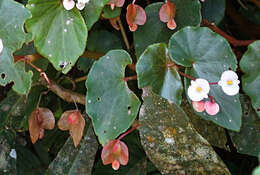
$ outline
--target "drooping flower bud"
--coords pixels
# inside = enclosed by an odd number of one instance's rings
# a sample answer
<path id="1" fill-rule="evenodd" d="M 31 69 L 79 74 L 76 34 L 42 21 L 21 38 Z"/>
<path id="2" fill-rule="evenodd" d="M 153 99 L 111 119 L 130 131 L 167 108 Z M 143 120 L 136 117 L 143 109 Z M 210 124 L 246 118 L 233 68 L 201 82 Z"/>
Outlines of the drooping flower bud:
<path id="1" fill-rule="evenodd" d="M 112 10 L 115 8 L 115 6 L 118 7 L 122 7 L 124 4 L 125 0 L 111 0 L 108 2 L 108 6 L 109 4 Z"/>
<path id="2" fill-rule="evenodd" d="M 127 6 L 127 12 L 126 16 L 127 22 L 129 26 L 130 31 L 134 32 L 136 29 L 137 31 L 138 25 L 144 25 L 146 21 L 146 14 L 144 10 L 141 6 L 133 4 L 134 3 L 132 3 Z"/>
<path id="3" fill-rule="evenodd" d="M 203 112 L 205 109 L 205 105 L 204 101 L 200 101 L 198 102 L 194 101 L 193 100 L 192 105 L 195 111 L 199 112 Z"/>
<path id="4" fill-rule="evenodd" d="M 219 108 L 220 109 L 218 104 L 213 101 L 214 102 L 208 101 L 206 101 L 205 104 L 205 108 L 206 112 L 210 115 L 215 115 L 219 112 Z"/>
<path id="5" fill-rule="evenodd" d="M 171 1 L 168 1 L 164 4 L 163 4 L 160 10 L 159 15 L 161 21 L 167 23 L 167 27 L 172 30 L 176 28 L 177 25 L 176 24 L 175 19 L 174 21 L 176 10 L 175 4 L 170 2 Z"/>

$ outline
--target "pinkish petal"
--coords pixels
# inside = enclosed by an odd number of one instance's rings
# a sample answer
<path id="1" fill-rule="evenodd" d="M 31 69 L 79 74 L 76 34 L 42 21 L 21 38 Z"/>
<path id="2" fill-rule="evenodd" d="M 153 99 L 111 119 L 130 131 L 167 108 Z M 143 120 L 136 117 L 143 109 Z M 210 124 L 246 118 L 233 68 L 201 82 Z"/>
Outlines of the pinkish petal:
<path id="1" fill-rule="evenodd" d="M 172 30 L 174 30 L 177 26 L 173 18 L 172 20 L 171 20 L 167 23 L 167 27 Z"/>
<path id="2" fill-rule="evenodd" d="M 111 163 L 115 160 L 114 157 L 113 153 L 112 152 L 113 149 L 115 144 L 117 143 L 117 140 L 113 140 L 109 142 L 103 147 L 101 155 L 101 157 L 103 164 L 106 165 Z"/>
<path id="3" fill-rule="evenodd" d="M 167 4 L 163 4 L 161 8 L 160 7 L 159 16 L 161 21 L 166 23 L 167 22 L 170 20 L 170 17 L 167 13 Z"/>
<path id="4" fill-rule="evenodd" d="M 114 170 L 118 170 L 120 166 L 120 163 L 116 160 L 115 159 L 112 163 L 112 167 Z"/>
<path id="5" fill-rule="evenodd" d="M 128 148 L 126 144 L 124 142 L 120 141 L 119 143 L 121 148 L 121 150 L 120 154 L 118 158 L 119 158 L 119 161 L 121 165 L 127 165 L 129 158 L 129 153 Z"/>
<path id="6" fill-rule="evenodd" d="M 146 21 L 146 14 L 144 10 L 141 6 L 137 5 L 135 5 L 136 11 L 136 16 L 134 22 L 135 23 L 139 25 L 144 25 Z"/>
<path id="7" fill-rule="evenodd" d="M 133 23 L 135 24 L 129 25 L 130 32 L 131 31 L 133 32 L 136 31 L 138 27 L 137 24 Z"/>
<path id="8" fill-rule="evenodd" d="M 129 26 L 129 27 L 132 26 L 133 26 L 136 14 L 136 12 L 135 5 L 131 3 L 131 5 L 130 3 L 127 7 L 126 19 Z"/>
<path id="9" fill-rule="evenodd" d="M 195 111 L 199 112 L 203 112 L 205 109 L 205 105 L 204 101 L 200 101 L 198 102 L 194 101 L 193 100 L 192 105 Z"/>
<path id="10" fill-rule="evenodd" d="M 122 7 L 124 4 L 125 0 L 116 0 L 116 3 L 115 3 L 117 7 Z"/>
<path id="11" fill-rule="evenodd" d="M 218 104 L 214 102 L 206 101 L 205 106 L 206 112 L 210 115 L 216 115 L 219 111 L 219 105 Z"/>

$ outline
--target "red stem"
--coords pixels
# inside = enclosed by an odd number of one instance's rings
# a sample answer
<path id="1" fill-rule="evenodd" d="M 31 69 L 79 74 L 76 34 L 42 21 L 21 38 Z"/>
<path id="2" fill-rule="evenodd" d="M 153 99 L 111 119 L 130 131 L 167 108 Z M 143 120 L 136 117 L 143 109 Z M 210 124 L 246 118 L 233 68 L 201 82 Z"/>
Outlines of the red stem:
<path id="1" fill-rule="evenodd" d="M 208 84 L 213 85 L 217 85 L 219 83 L 217 82 L 211 82 Z"/>
<path id="2" fill-rule="evenodd" d="M 141 125 L 137 124 L 130 129 L 121 135 L 117 140 L 119 141 L 125 137 L 127 135 L 133 131 Z"/>
<path id="3" fill-rule="evenodd" d="M 136 4 L 135 3 L 136 0 L 133 0 L 132 3 L 132 4 Z"/>
<path id="4" fill-rule="evenodd" d="M 243 41 L 235 39 L 234 37 L 230 36 L 226 33 L 224 32 L 220 29 L 213 23 L 208 22 L 206 19 L 203 19 L 202 22 L 205 26 L 209 28 L 213 31 L 217 33 L 225 38 L 234 46 L 248 46 L 250 44 L 256 40 L 243 40 Z"/>
<path id="5" fill-rule="evenodd" d="M 187 78 L 193 80 L 195 80 L 195 78 L 187 74 L 180 71 L 178 71 L 178 73 Z"/>

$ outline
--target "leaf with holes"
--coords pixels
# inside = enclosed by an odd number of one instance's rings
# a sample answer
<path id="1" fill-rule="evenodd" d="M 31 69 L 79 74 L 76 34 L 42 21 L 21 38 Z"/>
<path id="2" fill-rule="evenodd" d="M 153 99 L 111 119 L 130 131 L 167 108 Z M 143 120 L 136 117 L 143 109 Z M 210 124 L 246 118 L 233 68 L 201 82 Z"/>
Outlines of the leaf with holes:
<path id="1" fill-rule="evenodd" d="M 69 138 L 59 152 L 57 156 L 54 160 L 49 166 L 48 171 L 47 169 L 46 175 L 91 175 L 92 166 L 93 166 L 96 154 L 96 152 L 98 148 L 98 144 L 92 128 L 89 121 L 87 121 L 87 125 L 84 134 L 83 138 L 81 142 L 76 149 L 74 145 L 73 141 Z"/>
<path id="2" fill-rule="evenodd" d="M 229 131 L 230 136 L 232 141 L 234 145 L 237 149 L 237 153 L 238 152 L 242 154 L 245 154 L 257 157 L 260 151 L 260 132 L 259 134 L 260 126 L 260 120 L 252 106 L 252 105 L 248 96 L 240 94 L 240 100 L 242 104 L 243 110 L 242 124 L 240 132 L 235 132 Z"/>
<path id="3" fill-rule="evenodd" d="M 240 62 L 240 66 L 242 70 L 245 74 L 242 77 L 242 83 L 243 89 L 249 96 L 252 102 L 253 106 L 257 113 L 260 118 L 260 98 L 259 94 L 260 84 L 260 54 L 259 56 L 260 48 L 260 41 L 257 41 L 248 46 L 248 50 L 247 51 L 243 56 Z"/>
<path id="4" fill-rule="evenodd" d="M 176 29 L 172 31 L 172 30 L 168 29 L 166 24 L 160 21 L 159 14 L 160 9 L 163 4 L 164 3 L 154 3 L 146 7 L 145 10 L 147 16 L 147 20 L 144 26 L 139 26 L 137 31 L 135 32 L 134 33 L 134 43 L 137 57 L 139 58 L 142 53 L 146 48 L 148 46 L 155 43 L 163 42 L 168 43 L 168 41 L 172 34 L 182 28 L 186 26 L 195 26 L 199 25 L 201 21 L 200 8 L 200 4 L 199 0 L 174 0 L 174 2 L 176 6 L 176 14 L 175 21 L 177 25 Z"/>
<path id="5" fill-rule="evenodd" d="M 13 52 L 22 47 L 23 44 L 26 40 L 26 35 L 24 31 L 24 26 L 25 20 L 31 17 L 31 15 L 29 11 L 21 4 L 13 0 L 1 0 L 0 5 L 0 13 L 1 11 L 0 20 L 0 37 L 3 41 L 4 48 L 8 48 L 11 52 Z"/>
<path id="6" fill-rule="evenodd" d="M 168 49 L 166 44 L 162 43 L 158 44 L 154 44 L 149 46 L 140 57 L 136 66 L 136 69 L 138 77 L 138 85 L 140 89 L 146 86 L 150 86 L 154 92 L 171 101 L 179 105 L 181 104 L 182 94 L 183 89 L 181 79 L 177 71 L 174 66 L 169 67 L 172 63 L 168 55 Z"/>
<path id="7" fill-rule="evenodd" d="M 149 158 L 162 174 L 173 175 L 171 174 L 181 175 L 185 174 L 190 175 L 197 174 L 226 175 L 230 175 L 229 171 L 210 145 L 193 127 L 188 118 L 181 108 L 174 104 L 169 103 L 168 101 L 155 94 L 148 88 L 143 88 L 143 93 L 142 97 L 144 101 L 142 106 L 141 106 L 139 118 L 140 124 L 140 132 L 141 142 L 146 153 Z"/>
<path id="8" fill-rule="evenodd" d="M 4 86 L 9 83 L 14 82 L 13 89 L 15 91 L 20 94 L 25 94 L 30 89 L 32 80 L 33 72 L 31 71 L 25 72 L 25 63 L 21 61 L 14 63 L 12 54 L 10 50 L 6 48 L 5 47 L 0 55 L 0 85 Z"/>
<path id="9" fill-rule="evenodd" d="M 236 58 L 229 45 L 227 41 L 223 38 L 217 34 L 212 32 L 210 29 L 202 27 L 187 27 L 174 34 L 171 38 L 169 42 L 169 51 L 171 59 L 182 66 L 186 67 L 186 73 L 196 78 L 202 78 L 207 80 L 210 82 L 219 82 L 222 72 L 231 69 L 235 71 L 237 67 L 237 63 Z M 222 90 L 220 86 L 216 85 L 211 85 L 209 95 L 213 96 L 214 100 L 218 103 L 220 107 L 220 111 L 217 115 L 211 116 L 204 112 L 200 113 L 196 113 L 206 120 L 210 120 L 219 125 L 228 129 L 239 131 L 241 124 L 242 111 L 241 106 L 238 95 L 233 96 L 229 96 L 225 94 Z M 190 80 L 186 79 L 185 88 L 187 89 L 189 85 Z"/>
<path id="10" fill-rule="evenodd" d="M 86 110 L 92 120 L 95 132 L 98 137 L 101 144 L 104 145 L 110 140 L 114 139 L 129 128 L 133 122 L 137 115 L 140 104 L 140 102 L 134 93 L 128 88 L 127 84 L 124 80 L 125 69 L 128 64 L 131 64 L 131 59 L 129 54 L 123 50 L 112 50 L 93 64 L 86 82 L 86 86 L 88 90 L 86 100 Z"/>
<path id="11" fill-rule="evenodd" d="M 90 30 L 93 25 L 97 22 L 104 7 L 109 1 L 110 0 L 90 0 L 86 5 L 82 13 L 88 28 Z"/>
<path id="12" fill-rule="evenodd" d="M 65 10 L 60 0 L 30 0 L 27 5 L 27 8 L 29 8 L 32 14 L 32 18 L 26 21 L 26 26 L 29 32 L 32 32 L 34 39 L 34 43 L 36 48 L 38 52 L 49 60 L 57 70 L 62 70 L 63 73 L 67 73 L 72 67 L 75 63 L 79 57 L 84 52 L 86 45 L 88 31 L 85 23 L 79 11 L 75 8 L 69 11 Z"/>

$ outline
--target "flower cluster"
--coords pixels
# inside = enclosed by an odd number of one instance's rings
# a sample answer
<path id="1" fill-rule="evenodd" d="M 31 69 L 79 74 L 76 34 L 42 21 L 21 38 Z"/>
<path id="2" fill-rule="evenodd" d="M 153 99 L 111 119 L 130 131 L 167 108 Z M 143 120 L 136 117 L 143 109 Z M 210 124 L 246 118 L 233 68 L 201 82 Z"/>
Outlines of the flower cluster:
<path id="1" fill-rule="evenodd" d="M 63 5 L 66 10 L 70 10 L 74 8 L 75 4 L 74 0 L 63 0 Z M 89 2 L 89 0 L 78 0 L 76 4 L 76 6 L 79 10 L 83 10 L 85 6 L 85 4 Z"/>
<path id="2" fill-rule="evenodd" d="M 216 115 L 219 111 L 219 106 L 213 99 L 213 97 L 208 95 L 210 91 L 210 85 L 208 81 L 204 79 L 199 78 L 191 81 L 191 85 L 188 88 L 188 95 L 189 97 L 192 101 L 192 105 L 194 109 L 198 112 L 202 112 L 205 110 L 210 115 Z M 216 83 L 212 83 L 214 84 L 218 84 L 222 89 L 224 93 L 230 96 L 236 95 L 239 91 L 239 84 L 240 82 L 237 75 L 234 71 L 228 70 L 223 72 L 220 79 L 221 80 Z M 207 99 L 209 97 L 210 101 L 203 102 L 204 98 Z"/>

